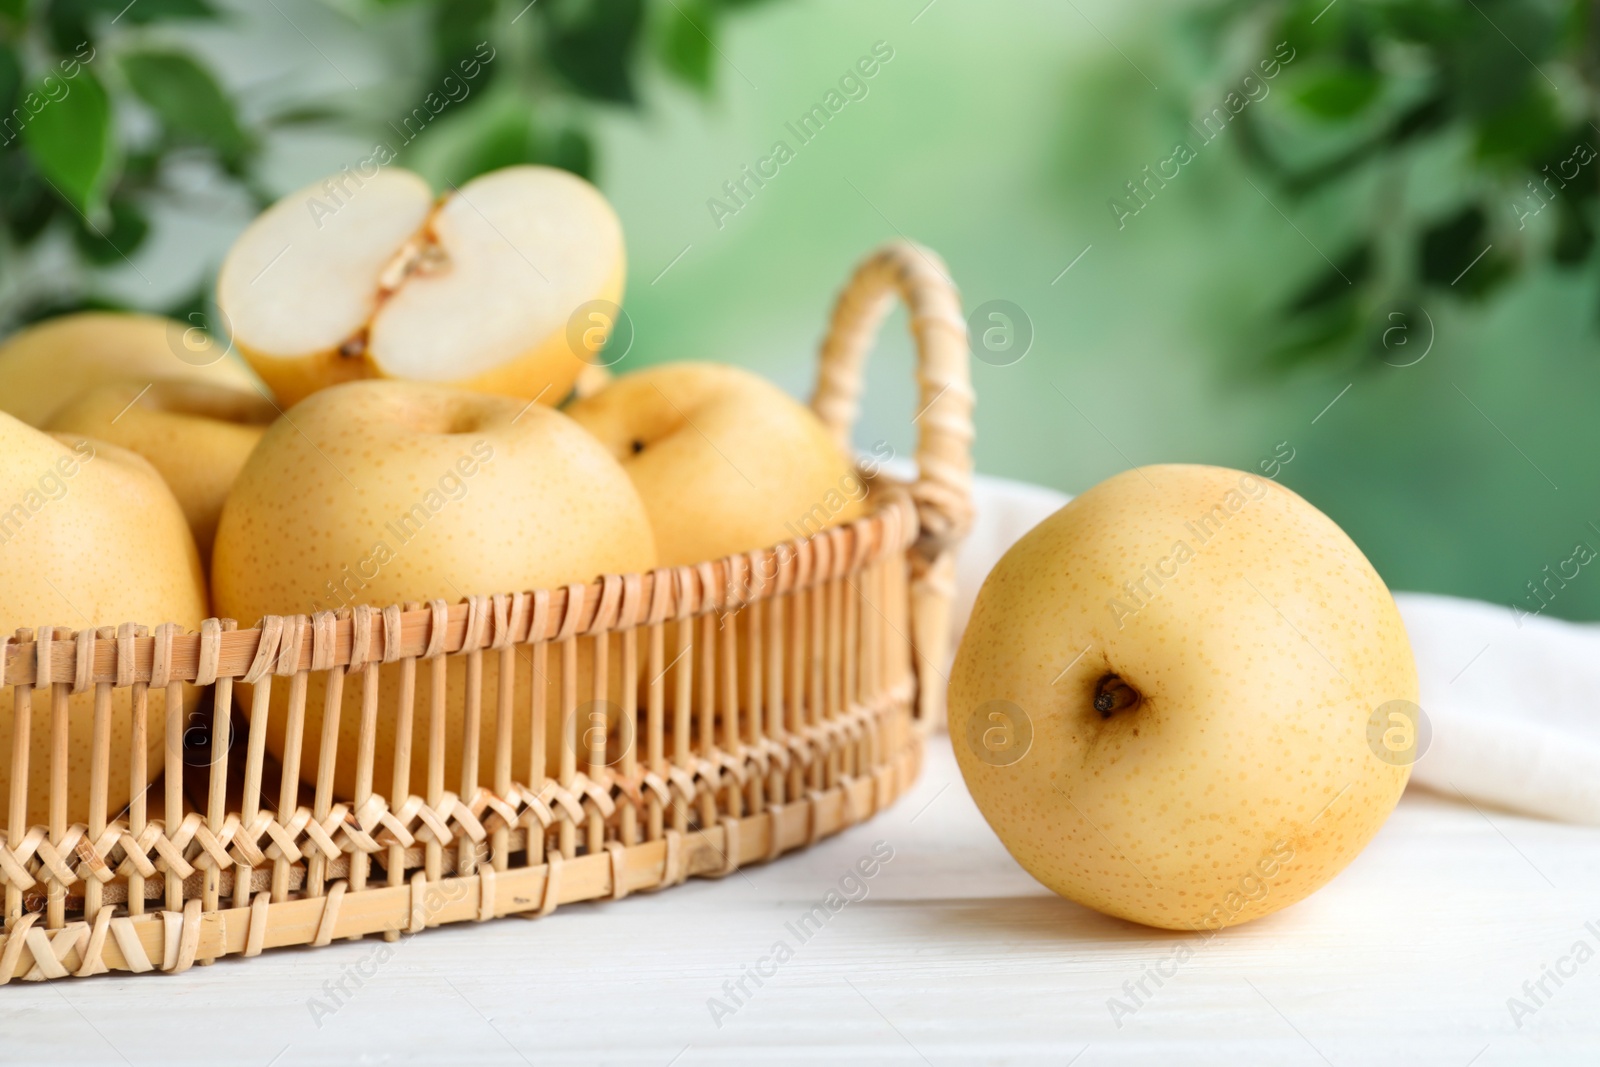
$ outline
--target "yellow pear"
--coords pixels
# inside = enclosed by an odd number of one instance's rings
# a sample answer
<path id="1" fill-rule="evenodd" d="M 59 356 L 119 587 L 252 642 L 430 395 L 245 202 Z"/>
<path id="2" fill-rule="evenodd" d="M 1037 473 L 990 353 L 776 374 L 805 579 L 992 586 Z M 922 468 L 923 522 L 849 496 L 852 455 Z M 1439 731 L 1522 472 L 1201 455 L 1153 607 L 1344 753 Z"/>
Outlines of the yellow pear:
<path id="1" fill-rule="evenodd" d="M 146 381 L 175 377 L 253 391 L 261 388 L 254 375 L 238 358 L 223 351 L 202 331 L 178 321 L 150 315 L 109 312 L 85 312 L 53 318 L 18 332 L 0 346 L 0 409 L 34 426 L 43 426 L 54 413 L 79 392 L 114 379 L 138 377 Z"/>
<path id="2" fill-rule="evenodd" d="M 10 634 L 20 627 L 64 626 L 80 630 L 131 622 L 152 627 L 170 621 L 195 631 L 206 614 L 205 586 L 194 544 L 178 503 L 155 470 L 137 454 L 78 435 L 43 433 L 4 413 L 0 418 L 0 632 Z M 94 696 L 93 690 L 70 697 L 69 821 L 85 820 L 89 808 Z M 30 721 L 28 823 L 48 822 L 51 719 L 49 694 L 35 693 Z M 131 798 L 128 754 L 132 743 L 131 689 L 113 689 L 107 817 L 116 818 Z M 152 778 L 160 773 L 166 718 L 165 689 L 148 693 L 148 764 Z M 8 695 L 0 722 L 0 812 L 8 812 L 14 724 Z"/>
<path id="3" fill-rule="evenodd" d="M 284 197 L 259 216 L 236 241 L 219 272 L 218 297 L 242 354 L 288 405 L 337 382 L 370 378 L 430 381 L 558 404 L 594 356 L 581 331 L 596 308 L 609 331 L 624 284 L 625 260 L 620 222 L 599 190 L 564 170 L 518 165 L 481 176 L 436 199 L 424 179 L 400 168 L 342 173 Z"/>
<path id="4" fill-rule="evenodd" d="M 562 413 L 527 401 L 408 382 L 370 381 L 344 384 L 313 394 L 271 427 L 251 455 L 223 509 L 213 557 L 213 590 L 218 613 L 250 627 L 264 614 L 300 614 L 367 604 L 376 606 L 554 587 L 653 568 L 656 554 L 645 509 L 623 470 L 598 444 Z M 360 685 L 351 677 L 342 703 L 335 788 L 342 797 L 353 794 L 360 721 Z M 395 742 L 400 668 L 393 664 L 382 669 L 375 781 L 387 789 Z M 455 656 L 450 663 L 447 787 L 458 787 L 464 712 L 464 660 Z M 492 783 L 498 655 L 484 655 L 481 783 Z M 411 789 L 420 793 L 426 783 L 428 667 L 419 669 Z M 308 695 L 302 776 L 313 777 L 320 752 L 324 678 L 317 676 Z M 268 746 L 277 757 L 284 753 L 286 683 L 274 684 Z M 518 656 L 518 693 L 528 694 L 530 662 L 523 649 Z M 519 737 L 515 765 L 523 778 L 530 738 Z"/>
<path id="5" fill-rule="evenodd" d="M 860 516 L 868 488 L 816 415 L 768 381 L 742 369 L 715 363 L 686 362 L 662 365 L 621 376 L 593 395 L 572 402 L 565 410 L 618 458 L 636 485 L 652 520 L 662 566 L 686 565 L 809 536 Z"/>
<path id="6" fill-rule="evenodd" d="M 1338 874 L 1382 827 L 1407 782 L 1419 718 L 1416 669 L 1402 621 L 1385 583 L 1341 528 L 1292 491 L 1257 475 L 1213 467 L 1169 465 L 1129 470 L 1090 489 L 1026 534 L 987 576 L 959 649 L 949 687 L 949 729 L 964 779 L 986 818 L 1017 861 L 1051 890 L 1102 912 L 1161 928 L 1214 930 L 1274 912 L 1307 896 Z"/>
<path id="7" fill-rule="evenodd" d="M 279 412 L 275 405 L 256 391 L 178 379 L 162 379 L 152 382 L 129 379 L 89 389 L 60 409 L 48 420 L 47 429 L 96 437 L 142 455 L 162 475 L 180 503 L 204 562 L 208 562 L 222 505 L 246 458 Z"/>

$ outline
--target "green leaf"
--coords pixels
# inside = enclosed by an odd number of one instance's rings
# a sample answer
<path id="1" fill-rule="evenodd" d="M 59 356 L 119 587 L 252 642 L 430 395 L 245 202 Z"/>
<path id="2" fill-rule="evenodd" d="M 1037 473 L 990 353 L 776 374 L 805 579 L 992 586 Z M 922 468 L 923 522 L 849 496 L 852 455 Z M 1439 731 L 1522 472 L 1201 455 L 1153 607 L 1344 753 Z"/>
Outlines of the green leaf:
<path id="1" fill-rule="evenodd" d="M 117 0 L 45 0 L 46 6 L 44 20 L 49 29 L 51 38 L 58 50 L 64 53 L 72 53 L 81 44 L 94 41 L 94 27 L 146 25 L 164 21 L 210 19 L 218 17 L 220 12 L 207 0 Z"/>
<path id="2" fill-rule="evenodd" d="M 1422 235 L 1420 250 L 1420 266 L 1422 277 L 1429 282 L 1449 285 L 1486 246 L 1487 218 L 1482 208 L 1474 203 L 1427 228 Z"/>
<path id="3" fill-rule="evenodd" d="M 1360 286 L 1370 274 L 1373 266 L 1373 256 L 1371 244 L 1363 242 L 1341 257 L 1337 264 L 1330 264 L 1287 303 L 1287 310 L 1292 314 L 1303 314 L 1321 309 L 1333 304 L 1352 301 L 1358 293 Z"/>
<path id="4" fill-rule="evenodd" d="M 92 18 L 101 10 L 101 5 L 94 0 L 46 0 L 43 20 L 55 49 L 62 53 L 72 53 L 82 45 L 94 43 L 94 36 L 91 26 Z"/>
<path id="5" fill-rule="evenodd" d="M 1452 117 L 1451 106 L 1447 98 L 1441 94 L 1431 94 L 1400 115 L 1385 138 L 1390 145 L 1397 145 L 1433 132 L 1444 126 Z"/>
<path id="6" fill-rule="evenodd" d="M 362 124 L 361 120 L 347 110 L 325 104 L 305 104 L 291 107 L 261 119 L 261 125 L 276 128 L 311 125 L 336 124 L 340 123 L 353 125 Z"/>
<path id="7" fill-rule="evenodd" d="M 92 230 L 80 219 L 74 235 L 77 246 L 86 259 L 97 265 L 111 265 L 133 256 L 148 234 L 149 220 L 138 207 L 126 199 L 113 198 L 109 207 L 109 224 Z"/>
<path id="8" fill-rule="evenodd" d="M 93 220 L 103 215 L 107 190 L 116 171 L 116 162 L 113 120 L 107 94 L 94 74 L 85 68 L 74 80 L 52 79 L 58 99 L 49 98 L 43 81 L 22 99 L 24 107 L 33 112 L 35 102 L 42 104 L 23 129 L 23 140 L 40 174 L 79 212 Z"/>
<path id="9" fill-rule="evenodd" d="M 28 0 L 0 0 L 0 16 L 4 16 L 14 23 L 20 23 L 25 19 Z"/>
<path id="10" fill-rule="evenodd" d="M 542 161 L 548 165 L 562 168 L 593 181 L 595 171 L 593 143 L 587 133 L 575 127 L 566 127 L 553 137 L 546 139 L 541 150 L 543 157 Z"/>
<path id="11" fill-rule="evenodd" d="M 481 91 L 491 83 L 501 64 L 496 64 L 497 52 L 494 43 L 501 32 L 496 22 L 497 6 L 495 0 L 454 0 L 436 5 L 430 38 L 435 64 L 420 92 L 440 91 L 445 78 L 450 77 L 469 86 L 473 93 Z M 535 24 L 531 17 L 525 20 L 530 26 Z"/>
<path id="12" fill-rule="evenodd" d="M 1289 40 L 1301 56 L 1320 53 L 1326 54 L 1336 48 L 1340 40 L 1348 36 L 1351 19 L 1355 17 L 1352 4 L 1344 3 L 1328 4 L 1325 11 L 1321 10 L 1325 5 L 1317 0 L 1304 0 L 1292 5 L 1280 24 L 1274 40 Z"/>
<path id="13" fill-rule="evenodd" d="M 1346 119 L 1358 114 L 1377 96 L 1382 84 L 1378 75 L 1372 70 L 1353 67 L 1331 67 L 1316 71 L 1305 77 L 1293 93 L 1294 98 L 1304 110 L 1321 119 L 1330 121 Z"/>
<path id="14" fill-rule="evenodd" d="M 1328 306 L 1320 311 L 1301 316 L 1274 330 L 1274 340 L 1261 355 L 1261 361 L 1267 368 L 1281 372 L 1292 367 L 1328 360 L 1338 355 L 1359 338 L 1363 325 L 1357 301 L 1345 300 Z"/>
<path id="15" fill-rule="evenodd" d="M 556 0 L 540 3 L 548 24 L 545 40 L 546 57 L 551 66 L 580 94 L 602 101 L 630 104 L 636 102 L 636 91 L 632 80 L 631 67 L 643 20 L 643 0 L 585 0 L 562 3 Z"/>
<path id="16" fill-rule="evenodd" d="M 210 73 L 187 55 L 173 51 L 148 51 L 125 54 L 120 61 L 133 91 L 151 107 L 174 142 L 198 144 L 213 150 L 225 164 L 236 168 L 250 152 L 250 141 L 239 124 L 233 104 Z"/>
<path id="17" fill-rule="evenodd" d="M 1547 4 L 1520 1 L 1512 3 L 1480 0 L 1481 10 L 1460 24 L 1460 32 L 1435 43 L 1439 63 L 1462 111 L 1472 115 L 1488 115 L 1503 109 L 1522 96 L 1529 82 L 1546 80 L 1541 68 L 1535 66 L 1548 58 L 1559 39 L 1559 20 Z"/>
<path id="18" fill-rule="evenodd" d="M 554 132 L 542 128 L 519 94 L 502 93 L 453 115 L 449 126 L 438 131 L 443 140 L 426 145 L 427 159 L 420 160 L 407 153 L 407 165 L 424 167 L 443 184 L 460 184 L 489 171 L 520 164 L 540 164 L 563 168 L 588 178 L 593 174 L 593 149 L 585 133 L 571 126 Z"/>
<path id="19" fill-rule="evenodd" d="M 659 46 L 662 60 L 667 69 L 686 83 L 702 91 L 710 89 L 712 79 L 712 38 L 716 31 L 717 8 L 706 0 L 678 0 L 666 15 Z"/>
<path id="20" fill-rule="evenodd" d="M 25 152 L 19 151 L 0 151 L 0 217 L 4 218 L 7 228 L 19 244 L 28 245 L 40 235 L 62 206 L 60 201 L 38 175 Z"/>
<path id="21" fill-rule="evenodd" d="M 1398 2 L 1376 6 L 1376 12 L 1382 19 L 1387 29 L 1398 39 L 1418 44 L 1431 45 L 1455 35 L 1461 22 L 1468 17 L 1479 17 L 1477 13 L 1454 4 L 1440 4 L 1433 0 L 1402 0 Z"/>
<path id="22" fill-rule="evenodd" d="M 1553 252 L 1554 262 L 1565 267 L 1575 267 L 1587 262 L 1595 244 L 1595 231 L 1580 202 L 1563 196 L 1559 201 L 1558 225 L 1557 236 Z"/>
<path id="23" fill-rule="evenodd" d="M 9 117 L 17 102 L 17 97 L 21 87 L 22 75 L 21 65 L 13 48 L 8 44 L 0 42 L 0 120 Z M 15 135 L 0 126 L 0 138 L 9 138 Z"/>
<path id="24" fill-rule="evenodd" d="M 163 21 L 213 19 L 222 13 L 208 0 L 73 0 L 34 0 L 35 9 L 43 12 L 30 21 L 42 22 L 56 50 L 63 55 L 76 54 L 80 60 L 97 39 L 96 29 L 120 29 L 132 25 L 148 25 Z M 26 0 L 0 0 L 0 3 L 12 2 L 26 8 Z"/>
<path id="25" fill-rule="evenodd" d="M 1419 252 L 1421 277 L 1426 281 L 1463 297 L 1482 298 L 1514 272 L 1513 262 L 1495 252 L 1488 232 L 1487 214 L 1481 206 L 1472 204 L 1426 229 L 1422 235 Z"/>
<path id="26" fill-rule="evenodd" d="M 490 108 L 476 108 L 462 114 L 459 121 L 470 127 L 470 132 L 464 133 L 465 143 L 451 153 L 447 180 L 454 184 L 461 184 L 480 174 L 512 165 L 537 162 L 536 134 L 531 111 L 524 107 L 497 106 Z"/>
<path id="27" fill-rule="evenodd" d="M 1528 82 L 1523 93 L 1502 107 L 1479 118 L 1477 124 L 1476 150 L 1479 157 L 1486 160 L 1519 161 L 1551 149 L 1563 131 L 1556 104 L 1541 82 Z"/>
<path id="28" fill-rule="evenodd" d="M 130 6 L 126 5 L 126 0 L 112 0 L 112 6 L 119 7 L 122 21 L 138 24 L 147 24 L 162 21 L 215 19 L 220 16 L 219 10 L 206 0 L 138 0 Z"/>

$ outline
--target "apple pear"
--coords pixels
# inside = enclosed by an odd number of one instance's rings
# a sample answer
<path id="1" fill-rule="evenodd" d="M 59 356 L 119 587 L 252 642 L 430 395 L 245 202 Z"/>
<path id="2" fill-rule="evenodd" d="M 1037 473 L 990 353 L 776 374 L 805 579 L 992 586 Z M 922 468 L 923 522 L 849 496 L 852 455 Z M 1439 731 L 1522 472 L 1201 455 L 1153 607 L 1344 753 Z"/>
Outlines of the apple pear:
<path id="1" fill-rule="evenodd" d="M 0 409 L 34 426 L 43 426 L 56 411 L 81 391 L 117 379 L 138 377 L 147 382 L 160 378 L 180 378 L 255 392 L 262 389 L 254 374 L 234 355 L 223 350 L 202 330 L 175 320 L 150 315 L 112 312 L 83 312 L 50 319 L 18 332 L 0 346 Z"/>
<path id="2" fill-rule="evenodd" d="M 398 167 L 343 173 L 285 196 L 260 215 L 234 243 L 218 275 L 218 299 L 240 351 L 287 405 L 338 382 L 376 378 L 425 381 L 538 400 L 552 406 L 563 400 L 594 354 L 570 336 L 569 324 L 590 304 L 613 313 L 624 283 L 625 257 L 620 224 L 608 202 L 594 187 L 569 172 L 541 166 L 512 166 L 480 176 L 437 198 L 422 178 Z"/>
<path id="3" fill-rule="evenodd" d="M 1338 874 L 1377 832 L 1397 802 L 1410 773 L 1388 736 L 1417 726 L 1418 679 L 1405 629 L 1388 588 L 1358 548 L 1335 523 L 1291 490 L 1255 474 L 1206 466 L 1166 465 L 1139 468 L 1103 481 L 1036 526 L 1009 550 L 986 578 L 958 652 L 949 685 L 949 728 L 963 777 L 986 819 L 1018 862 L 1051 890 L 1104 913 L 1167 929 L 1212 930 L 1267 915 L 1304 898 Z"/>
<path id="4" fill-rule="evenodd" d="M 248 455 L 280 411 L 257 391 L 179 379 L 162 379 L 151 382 L 129 379 L 108 383 L 86 391 L 57 411 L 47 423 L 48 429 L 97 437 L 142 455 L 161 474 L 182 506 L 204 563 L 208 562 L 223 502 Z"/>
<path id="5" fill-rule="evenodd" d="M 655 548 L 645 508 L 620 465 L 563 413 L 524 400 L 408 382 L 364 380 L 313 393 L 269 428 L 249 458 L 223 508 L 211 567 L 217 612 L 250 627 L 265 614 L 306 614 L 364 604 L 376 606 L 548 588 L 655 567 Z M 344 688 L 334 786 L 340 797 L 354 795 L 360 720 L 360 680 L 351 677 Z M 392 664 L 381 669 L 376 765 L 379 783 L 387 783 L 395 746 L 400 667 Z M 456 789 L 463 734 L 465 659 L 453 656 L 448 663 L 450 720 L 446 748 L 449 788 Z M 499 657 L 484 655 L 481 783 L 492 783 Z M 317 674 L 309 688 L 301 772 L 310 778 L 319 761 L 325 675 Z M 425 667 L 418 684 L 411 789 L 426 787 L 428 698 Z M 275 757 L 284 754 L 287 685 L 274 685 L 267 744 Z M 518 693 L 529 692 L 530 659 L 522 649 L 516 658 Z M 523 776 L 530 738 L 518 737 L 514 765 Z"/>
<path id="6" fill-rule="evenodd" d="M 132 622 L 151 628 L 168 621 L 196 631 L 206 614 L 206 591 L 196 550 L 181 509 L 159 474 L 139 455 L 80 435 L 43 433 L 6 414 L 0 414 L 0 595 L 0 632 L 10 634 L 20 627 L 63 626 L 81 630 Z M 71 822 L 88 818 L 95 694 L 92 690 L 69 697 L 68 817 Z M 27 823 L 44 825 L 49 817 L 51 706 L 48 693 L 36 693 L 31 704 Z M 131 798 L 128 754 L 132 743 L 131 688 L 113 689 L 107 817 L 115 818 Z M 160 772 L 167 717 L 165 688 L 148 692 L 148 764 L 152 776 Z M 10 772 L 14 724 L 8 696 L 0 726 L 0 825 L 9 819 Z"/>
<path id="7" fill-rule="evenodd" d="M 617 457 L 637 487 L 651 518 L 662 566 L 687 565 L 806 537 L 861 516 L 868 488 L 816 415 L 773 384 L 743 369 L 716 363 L 679 362 L 623 374 L 591 396 L 573 401 L 565 410 Z"/>

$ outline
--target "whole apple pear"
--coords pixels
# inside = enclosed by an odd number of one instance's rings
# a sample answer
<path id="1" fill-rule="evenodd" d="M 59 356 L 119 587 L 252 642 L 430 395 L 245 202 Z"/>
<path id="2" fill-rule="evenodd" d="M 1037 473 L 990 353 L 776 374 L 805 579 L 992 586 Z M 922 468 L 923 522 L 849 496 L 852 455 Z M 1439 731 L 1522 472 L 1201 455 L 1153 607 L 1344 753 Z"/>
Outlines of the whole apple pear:
<path id="1" fill-rule="evenodd" d="M 179 503 L 152 465 L 135 453 L 80 434 L 48 434 L 0 412 L 0 634 L 25 626 L 116 627 L 124 621 L 152 627 L 169 621 L 197 630 L 207 612 L 207 592 L 196 549 Z M 11 819 L 10 800 L 26 804 L 23 826 L 48 823 L 51 810 L 52 700 L 42 691 L 31 698 L 28 789 L 12 797 L 10 775 L 17 722 L 9 695 L 0 714 L 0 813 Z M 70 821 L 86 820 L 90 809 L 96 693 L 92 688 L 68 697 L 67 816 Z M 115 818 L 130 800 L 132 775 L 128 755 L 134 743 L 133 689 L 124 686 L 111 691 L 106 814 Z M 167 689 L 154 687 L 147 695 L 147 767 L 159 773 L 168 721 L 184 723 L 183 708 L 167 708 Z"/>
<path id="2" fill-rule="evenodd" d="M 114 380 L 86 390 L 55 412 L 45 425 L 52 431 L 93 435 L 145 457 L 162 476 L 178 500 L 191 527 L 203 566 L 208 564 L 222 505 L 246 459 L 280 411 L 261 393 L 205 382 L 171 378 L 143 379 Z"/>
<path id="3" fill-rule="evenodd" d="M 597 442 L 560 411 L 507 397 L 405 381 L 363 379 L 314 392 L 273 424 L 250 454 L 223 507 L 213 556 L 212 581 L 217 612 L 248 627 L 263 616 L 349 608 L 551 588 L 655 567 L 655 547 L 645 507 L 624 471 Z M 343 687 L 333 784 L 337 797 L 355 797 L 358 788 L 363 686 L 354 680 Z M 374 765 L 388 783 L 401 728 L 401 665 L 395 662 L 381 669 Z M 444 755 L 454 789 L 466 746 L 466 657 L 448 658 Z M 315 671 L 308 680 L 302 772 L 311 781 L 322 753 L 327 674 Z M 501 657 L 483 657 L 481 737 L 496 738 Z M 280 759 L 288 749 L 288 685 L 273 686 L 266 748 Z M 411 790 L 425 789 L 430 766 L 428 713 L 420 710 L 413 722 Z M 531 692 L 532 659 L 522 653 L 512 657 L 516 694 Z M 514 738 L 516 772 L 530 780 L 531 734 L 520 732 Z M 588 694 L 594 684 L 587 639 L 578 657 L 578 692 Z M 494 781 L 496 744 L 482 743 L 477 782 Z M 546 749 L 553 762 L 561 757 L 560 738 L 553 732 Z M 559 732 L 562 716 L 552 713 L 547 726 Z"/>
<path id="4" fill-rule="evenodd" d="M 1350 863 L 1386 820 L 1407 782 L 1410 761 L 1393 740 L 1418 726 L 1416 671 L 1408 639 L 1391 594 L 1368 560 L 1336 524 L 1291 490 L 1255 474 L 1207 466 L 1162 465 L 1121 473 L 1081 495 L 1026 534 L 989 573 L 957 655 L 949 689 L 949 726 L 963 778 L 989 823 L 1018 862 L 1052 891 L 1108 914 L 1163 928 L 1212 930 L 1267 915 L 1307 897 Z"/>
<path id="5" fill-rule="evenodd" d="M 621 376 L 591 396 L 572 402 L 565 411 L 615 455 L 632 479 L 649 514 L 662 566 L 681 566 L 812 536 L 831 526 L 855 520 L 864 510 L 868 487 L 817 415 L 770 382 L 738 367 L 710 362 L 686 361 L 651 367 Z"/>
<path id="6" fill-rule="evenodd" d="M 51 416 L 84 390 L 127 377 L 141 378 L 141 385 L 157 378 L 178 378 L 255 392 L 262 386 L 241 359 L 221 347 L 193 323 L 144 314 L 92 311 L 64 315 L 38 323 L 7 337 L 0 347 L 0 410 L 36 427 L 43 427 Z"/>

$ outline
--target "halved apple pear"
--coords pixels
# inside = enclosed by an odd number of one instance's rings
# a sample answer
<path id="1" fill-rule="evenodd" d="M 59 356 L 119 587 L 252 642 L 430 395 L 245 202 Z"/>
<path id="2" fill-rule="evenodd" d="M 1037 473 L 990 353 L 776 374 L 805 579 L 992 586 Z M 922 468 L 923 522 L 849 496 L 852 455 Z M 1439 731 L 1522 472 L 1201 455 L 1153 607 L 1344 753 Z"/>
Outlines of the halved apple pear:
<path id="1" fill-rule="evenodd" d="M 219 276 L 218 299 L 240 351 L 287 406 L 326 386 L 362 378 L 396 378 L 439 383 L 555 404 L 564 399 L 593 355 L 568 340 L 568 324 L 575 311 L 595 301 L 619 302 L 626 272 L 621 226 L 611 206 L 593 186 L 568 172 L 540 166 L 517 166 L 490 172 L 436 198 L 423 178 L 394 167 L 364 176 L 349 171 L 282 198 L 253 222 L 231 248 Z"/>

